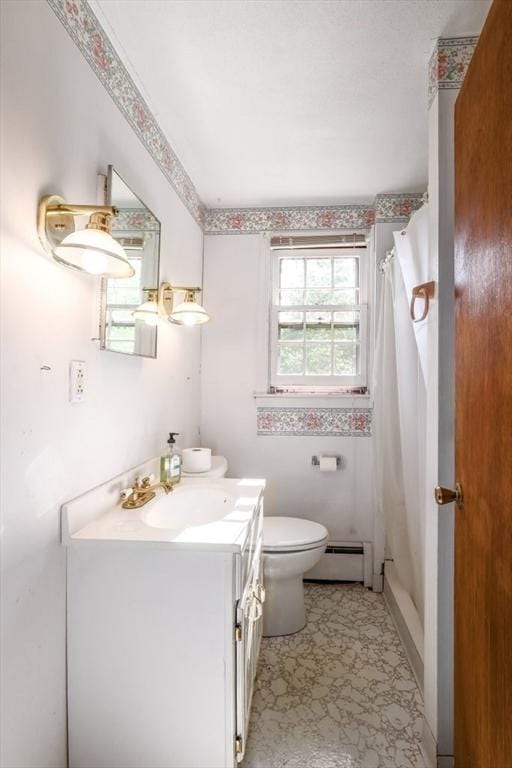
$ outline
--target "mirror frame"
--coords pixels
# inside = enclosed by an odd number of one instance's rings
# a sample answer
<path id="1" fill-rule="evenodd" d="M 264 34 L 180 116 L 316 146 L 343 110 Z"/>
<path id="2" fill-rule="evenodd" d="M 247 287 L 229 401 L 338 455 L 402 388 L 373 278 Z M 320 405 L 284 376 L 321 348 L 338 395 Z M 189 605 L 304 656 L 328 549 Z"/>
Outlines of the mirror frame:
<path id="1" fill-rule="evenodd" d="M 108 280 L 113 278 L 102 278 L 101 282 L 100 297 L 100 315 L 99 332 L 100 350 L 126 356 L 132 358 L 157 359 L 158 351 L 158 325 L 155 326 L 155 351 L 154 355 L 147 355 L 139 353 L 132 353 L 111 349 L 106 344 L 106 339 L 107 325 L 106 321 L 107 311 L 107 294 Z M 160 221 L 153 212 L 136 194 L 131 187 L 117 171 L 112 164 L 108 164 L 104 185 L 105 205 L 112 205 L 112 192 L 113 174 L 114 172 L 125 185 L 148 211 L 158 223 L 160 227 L 159 233 L 158 250 L 158 277 L 156 286 L 143 286 L 146 288 L 154 288 L 158 290 L 160 278 L 161 246 L 161 237 L 162 225 Z"/>

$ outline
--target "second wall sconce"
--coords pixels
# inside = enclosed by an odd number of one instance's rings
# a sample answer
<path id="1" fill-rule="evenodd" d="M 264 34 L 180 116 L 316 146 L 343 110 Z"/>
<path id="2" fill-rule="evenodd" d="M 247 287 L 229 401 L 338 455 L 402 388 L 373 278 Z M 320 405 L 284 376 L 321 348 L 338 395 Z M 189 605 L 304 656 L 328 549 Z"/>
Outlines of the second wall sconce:
<path id="1" fill-rule="evenodd" d="M 149 325 L 157 325 L 159 317 L 164 317 L 171 323 L 190 326 L 206 323 L 210 320 L 210 316 L 201 305 L 195 301 L 197 293 L 201 292 L 201 288 L 195 287 L 174 286 L 167 282 L 163 282 L 159 289 L 144 289 L 148 296 L 147 300 L 134 311 L 134 317 L 145 322 Z M 178 291 L 185 294 L 184 301 L 174 307 L 174 296 Z"/>
<path id="2" fill-rule="evenodd" d="M 97 205 L 76 205 L 66 203 L 64 199 L 56 195 L 49 195 L 40 199 L 38 207 L 37 226 L 40 240 L 44 248 L 54 260 L 63 265 L 83 272 L 104 277 L 125 278 L 133 276 L 135 271 L 122 247 L 110 234 L 111 220 L 119 212 L 113 206 Z M 85 229 L 75 230 L 75 217 L 89 215 L 89 222 Z"/>

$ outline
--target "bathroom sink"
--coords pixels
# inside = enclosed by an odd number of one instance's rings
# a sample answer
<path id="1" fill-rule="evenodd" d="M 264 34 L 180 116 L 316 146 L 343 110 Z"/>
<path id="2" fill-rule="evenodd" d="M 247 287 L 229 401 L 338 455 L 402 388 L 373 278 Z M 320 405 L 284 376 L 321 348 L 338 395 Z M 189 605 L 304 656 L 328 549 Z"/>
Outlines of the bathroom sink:
<path id="1" fill-rule="evenodd" d="M 167 496 L 159 496 L 154 502 L 150 503 L 142 515 L 144 522 L 151 527 L 169 529 L 175 529 L 203 525 L 220 520 L 230 513 L 234 509 L 235 498 L 223 489 L 213 485 L 199 487 L 180 486 Z"/>

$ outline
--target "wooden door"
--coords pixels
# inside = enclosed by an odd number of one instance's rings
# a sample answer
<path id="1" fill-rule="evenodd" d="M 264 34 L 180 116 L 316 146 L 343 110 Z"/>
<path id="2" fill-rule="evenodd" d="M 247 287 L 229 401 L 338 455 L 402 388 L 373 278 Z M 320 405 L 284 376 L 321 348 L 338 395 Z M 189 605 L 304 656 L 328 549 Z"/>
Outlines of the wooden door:
<path id="1" fill-rule="evenodd" d="M 456 476 L 463 487 L 464 506 L 455 513 L 455 768 L 512 768 L 512 0 L 494 0 L 455 107 L 455 270 L 456 310 Z"/>

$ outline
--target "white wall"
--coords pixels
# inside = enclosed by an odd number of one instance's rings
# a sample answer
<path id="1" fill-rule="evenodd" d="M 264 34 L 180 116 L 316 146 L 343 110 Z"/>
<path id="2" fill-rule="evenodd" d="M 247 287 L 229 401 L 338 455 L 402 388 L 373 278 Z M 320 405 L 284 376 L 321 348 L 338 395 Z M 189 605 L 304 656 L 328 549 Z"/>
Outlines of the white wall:
<path id="1" fill-rule="evenodd" d="M 2 2 L 2 301 L 2 639 L 2 704 L 1 763 L 4 768 L 61 768 L 66 765 L 65 696 L 65 554 L 59 543 L 59 508 L 62 502 L 160 451 L 170 429 L 183 433 L 184 444 L 197 442 L 199 390 L 199 330 L 165 327 L 160 331 L 158 360 L 133 359 L 99 350 L 91 338 L 97 335 L 99 281 L 61 268 L 44 256 L 34 227 L 38 197 L 53 191 L 76 203 L 96 202 L 96 177 L 110 162 L 162 222 L 161 278 L 184 284 L 200 284 L 202 233 L 101 85 L 46 2 Z M 68 401 L 68 366 L 71 359 L 85 359 L 88 368 L 87 401 L 72 406 Z"/>
<path id="2" fill-rule="evenodd" d="M 327 525 L 331 541 L 371 541 L 373 537 L 373 505 L 372 438 L 364 437 L 257 436 L 255 391 L 265 391 L 268 336 L 268 306 L 266 299 L 269 271 L 269 244 L 263 235 L 217 235 L 205 237 L 204 300 L 214 321 L 203 328 L 202 355 L 201 438 L 204 445 L 210 446 L 228 458 L 231 476 L 262 476 L 268 479 L 265 514 L 293 516 L 312 519 Z M 323 453 L 340 453 L 346 458 L 346 469 L 327 475 L 311 465 L 311 456 Z M 335 402 L 338 407 L 350 407 L 353 400 Z M 311 401 L 309 405 L 324 405 L 319 401 Z M 261 401 L 259 405 L 269 405 L 269 401 Z M 294 405 L 289 399 L 282 404 Z"/>

